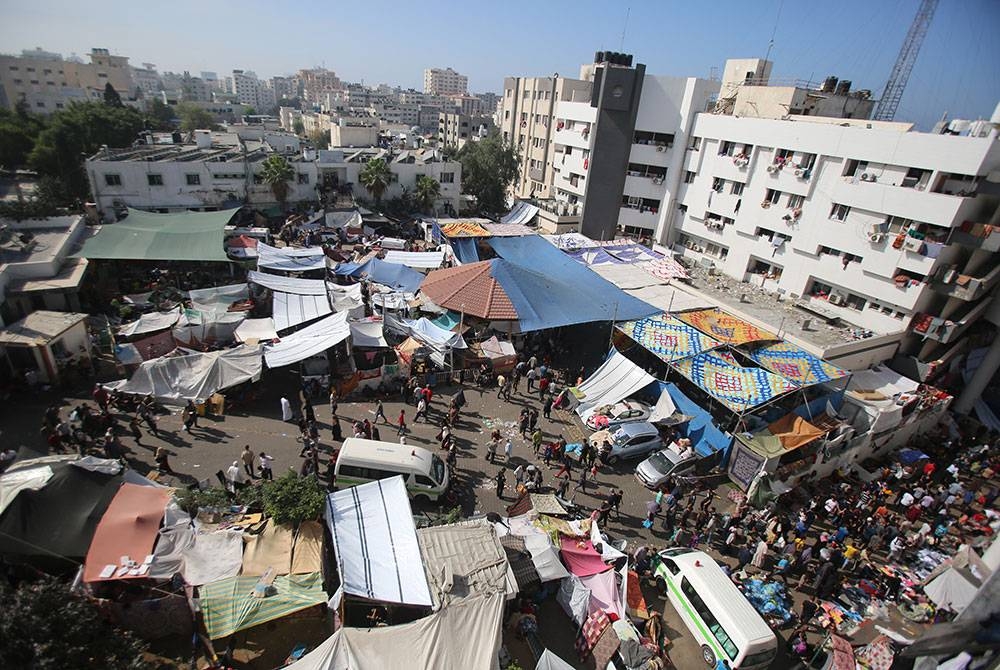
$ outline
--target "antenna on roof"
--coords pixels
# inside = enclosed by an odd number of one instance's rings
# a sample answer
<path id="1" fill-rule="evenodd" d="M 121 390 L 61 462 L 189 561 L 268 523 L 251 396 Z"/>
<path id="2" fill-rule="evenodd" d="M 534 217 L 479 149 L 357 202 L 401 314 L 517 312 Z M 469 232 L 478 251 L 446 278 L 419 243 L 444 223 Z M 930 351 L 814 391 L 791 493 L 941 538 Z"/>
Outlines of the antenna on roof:
<path id="1" fill-rule="evenodd" d="M 626 12 L 626 16 L 624 21 L 622 33 L 620 43 L 620 51 L 624 51 L 624 44 L 627 28 L 628 23 L 630 15 L 630 7 L 628 7 Z"/>
<path id="2" fill-rule="evenodd" d="M 770 39 L 768 47 L 764 60 L 767 61 L 769 58 L 774 45 L 774 41 L 778 25 L 780 19 L 780 15 L 783 7 L 783 0 L 780 0 L 779 6 L 775 21 L 774 27 L 772 31 L 772 35 Z"/>

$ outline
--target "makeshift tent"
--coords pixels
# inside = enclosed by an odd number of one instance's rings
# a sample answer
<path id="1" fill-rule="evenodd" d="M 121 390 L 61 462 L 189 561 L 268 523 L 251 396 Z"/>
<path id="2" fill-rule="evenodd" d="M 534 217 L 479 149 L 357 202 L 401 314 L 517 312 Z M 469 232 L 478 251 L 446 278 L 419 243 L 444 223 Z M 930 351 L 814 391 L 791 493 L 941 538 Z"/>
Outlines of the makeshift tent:
<path id="1" fill-rule="evenodd" d="M 182 551 L 183 563 L 182 574 L 186 583 L 193 586 L 199 586 L 237 576 L 241 570 L 244 545 L 241 532 L 223 530 L 211 533 L 199 533 L 195 535 L 193 544 Z"/>
<path id="2" fill-rule="evenodd" d="M 720 346 L 720 342 L 691 326 L 668 314 L 658 314 L 644 319 L 624 322 L 616 324 L 616 328 L 662 360 L 668 363 L 693 356 Z"/>
<path id="3" fill-rule="evenodd" d="M 600 553 L 595 550 L 590 539 L 585 539 L 560 536 L 560 551 L 564 564 L 571 573 L 581 578 L 602 572 L 611 568 L 603 560 Z"/>
<path id="4" fill-rule="evenodd" d="M 708 456 L 718 451 L 727 451 L 732 443 L 732 438 L 716 426 L 710 413 L 706 411 L 680 391 L 678 387 L 672 383 L 658 382 L 660 389 L 668 392 L 673 402 L 682 414 L 693 418 L 680 428 L 686 437 L 692 441 L 693 447 L 697 453 L 703 456 Z"/>
<path id="5" fill-rule="evenodd" d="M 460 264 L 465 264 L 479 262 L 479 258 L 477 242 L 475 238 L 457 238 L 450 241 L 450 245 L 455 257 Z"/>
<path id="6" fill-rule="evenodd" d="M 693 357 L 673 362 L 672 367 L 697 386 L 734 412 L 740 414 L 797 388 L 794 384 L 761 368 L 741 366 L 729 353 L 712 351 L 703 353 Z"/>
<path id="7" fill-rule="evenodd" d="M 355 284 L 346 286 L 329 283 L 327 284 L 329 300 L 335 311 L 348 311 L 362 308 L 363 313 L 363 303 L 360 284 Z"/>
<path id="8" fill-rule="evenodd" d="M 243 557 L 241 574 L 245 576 L 262 575 L 270 569 L 277 575 L 289 574 L 291 567 L 293 536 L 293 531 L 291 527 L 286 525 L 279 525 L 270 519 L 260 533 L 245 535 L 245 545 Z"/>
<path id="9" fill-rule="evenodd" d="M 275 291 L 273 295 L 272 306 L 273 319 L 277 330 L 282 331 L 294 326 L 304 323 L 309 322 L 333 312 L 326 295 L 299 295 Z"/>
<path id="10" fill-rule="evenodd" d="M 188 295 L 191 301 L 193 309 L 201 313 L 203 319 L 220 315 L 226 314 L 234 303 L 247 300 L 249 296 L 249 289 L 245 283 L 212 287 L 188 291 Z"/>
<path id="11" fill-rule="evenodd" d="M 604 271 L 614 272 L 613 276 L 624 274 L 638 278 L 643 281 L 654 282 L 654 278 L 646 276 L 641 273 L 636 273 L 634 268 L 615 257 L 602 247 L 592 247 L 588 248 L 563 250 L 573 260 L 592 268 L 599 274 L 613 283 L 618 284 Z"/>
<path id="12" fill-rule="evenodd" d="M 423 560 L 424 569 L 435 609 L 452 606 L 467 599 L 496 594 L 502 594 L 511 599 L 517 592 L 516 584 L 509 575 L 509 567 L 506 554 L 491 523 L 484 519 L 476 521 L 417 529 L 417 538 Z"/>
<path id="13" fill-rule="evenodd" d="M 387 313 L 384 317 L 384 326 L 395 332 L 408 335 L 437 351 L 442 352 L 452 349 L 465 349 L 467 346 L 461 334 L 440 328 L 429 320 L 423 317 L 417 320 L 401 319 Z"/>
<path id="14" fill-rule="evenodd" d="M 440 268 L 444 260 L 444 252 L 438 251 L 426 252 L 387 251 L 384 260 L 385 262 L 399 264 L 412 268 L 429 269 Z"/>
<path id="15" fill-rule="evenodd" d="M 760 340 L 779 340 L 777 336 L 716 308 L 678 314 L 677 318 L 720 341 L 732 345 L 738 345 Z"/>
<path id="16" fill-rule="evenodd" d="M 504 288 L 518 313 L 522 331 L 526 331 L 597 321 L 638 319 L 655 313 L 659 310 L 625 293 L 609 282 L 574 261 L 538 236 L 491 238 L 488 243 L 507 262 L 494 264 L 493 275 Z M 586 296 L 587 300 L 581 301 L 579 296 Z"/>
<path id="17" fill-rule="evenodd" d="M 560 582 L 559 589 L 556 595 L 557 601 L 569 617 L 579 626 L 586 620 L 590 612 L 590 592 L 579 577 L 571 574 Z"/>
<path id="18" fill-rule="evenodd" d="M 179 306 L 166 312 L 154 312 L 143 314 L 137 320 L 121 326 L 117 329 L 120 336 L 130 337 L 136 335 L 153 332 L 172 327 L 176 323 L 180 317 L 181 312 Z"/>
<path id="19" fill-rule="evenodd" d="M 490 233 L 478 222 L 470 220 L 453 220 L 438 224 L 441 233 L 448 238 L 477 237 L 490 237 Z"/>
<path id="20" fill-rule="evenodd" d="M 148 568 L 139 568 L 152 553 L 164 515 L 165 507 L 173 495 L 170 489 L 123 483 L 98 524 L 86 557 L 83 579 L 90 582 L 118 579 L 145 578 Z M 135 565 L 121 564 L 122 557 L 126 557 Z"/>
<path id="21" fill-rule="evenodd" d="M 981 587 L 991 576 L 993 572 L 982 558 L 970 546 L 964 546 L 953 557 L 943 562 L 927 575 L 923 581 L 923 591 L 937 606 L 946 608 L 957 614 L 961 613 L 972 601 Z"/>
<path id="22" fill-rule="evenodd" d="M 293 271 L 297 272 L 317 270 L 326 270 L 325 254 L 321 247 L 298 248 L 288 247 L 277 248 L 262 242 L 258 244 L 258 269 L 263 268 L 282 271 Z"/>
<path id="23" fill-rule="evenodd" d="M 538 206 L 526 201 L 518 201 L 510 211 L 500 219 L 501 225 L 522 225 L 527 224 L 536 216 L 539 211 Z M 495 230 L 499 224 L 485 224 L 485 228 L 493 235 L 501 235 Z M 534 234 L 534 232 L 526 228 L 528 234 Z"/>
<path id="24" fill-rule="evenodd" d="M 461 315 L 449 310 L 432 320 L 432 323 L 446 330 L 450 330 L 454 331 L 461 323 L 462 319 Z"/>
<path id="25" fill-rule="evenodd" d="M 550 650 L 545 649 L 536 663 L 535 670 L 574 670 L 574 666 L 568 663 L 563 660 Z"/>
<path id="26" fill-rule="evenodd" d="M 493 261 L 485 261 L 431 272 L 421 284 L 421 292 L 439 306 L 479 318 L 500 321 L 518 319 L 518 314 L 508 295 L 492 274 Z"/>
<path id="27" fill-rule="evenodd" d="M 352 345 L 357 347 L 384 348 L 389 347 L 383 335 L 383 325 L 381 321 L 368 321 L 366 322 L 353 322 L 349 324 L 351 336 Z"/>
<path id="28" fill-rule="evenodd" d="M 123 393 L 152 396 L 160 400 L 181 400 L 204 401 L 218 391 L 249 381 L 258 381 L 262 372 L 261 346 L 242 345 L 228 350 L 163 357 L 144 362 L 128 381 L 119 390 Z"/>
<path id="29" fill-rule="evenodd" d="M 651 412 L 649 419 L 649 423 L 656 423 L 673 417 L 677 412 L 677 408 L 670 395 L 666 390 L 661 390 L 657 401 Z"/>
<path id="30" fill-rule="evenodd" d="M 350 329 L 347 323 L 348 312 L 338 312 L 282 338 L 277 343 L 265 345 L 264 358 L 269 368 L 276 368 L 295 363 L 323 352 L 349 337 Z"/>
<path id="31" fill-rule="evenodd" d="M 620 261 L 631 264 L 636 264 L 659 260 L 663 258 L 663 254 L 659 253 L 639 244 L 626 244 L 627 245 L 604 246 L 605 250 Z"/>
<path id="32" fill-rule="evenodd" d="M 430 607 L 433 603 L 426 579 L 407 492 L 402 477 L 396 476 L 337 491 L 327 497 L 325 516 L 333 540 L 336 559 L 344 593 L 378 601 Z"/>
<path id="33" fill-rule="evenodd" d="M 30 463 L 25 467 L 16 470 L 10 469 L 0 476 L 0 517 L 20 492 L 28 490 L 37 491 L 45 487 L 54 474 L 51 466 L 44 462 L 39 463 Z M 76 456 L 67 456 L 65 460 L 72 460 Z"/>
<path id="34" fill-rule="evenodd" d="M 239 324 L 234 332 L 235 339 L 239 342 L 248 342 L 252 344 L 259 342 L 266 342 L 278 339 L 273 318 L 269 318 L 246 319 Z"/>
<path id="35" fill-rule="evenodd" d="M 257 249 L 258 239 L 241 234 L 241 235 L 229 238 L 225 240 L 225 246 L 228 254 L 235 258 L 248 259 L 257 258 Z"/>
<path id="36" fill-rule="evenodd" d="M 286 670 L 354 670 L 372 668 L 450 668 L 466 670 L 495 670 L 500 649 L 504 603 L 503 595 L 491 595 L 466 600 L 407 624 L 374 628 L 342 628 L 300 660 L 288 666 Z"/>
<path id="37" fill-rule="evenodd" d="M 806 445 L 823 436 L 826 431 L 814 425 L 795 413 L 789 413 L 756 433 L 751 438 L 741 434 L 740 439 L 756 453 L 765 457 L 771 458 Z"/>
<path id="38" fill-rule="evenodd" d="M 485 223 L 484 228 L 489 232 L 492 237 L 517 237 L 537 234 L 536 231 L 524 224 L 516 223 L 502 223 Z"/>
<path id="39" fill-rule="evenodd" d="M 377 258 L 373 258 L 361 264 L 340 263 L 333 272 L 342 276 L 350 276 L 360 279 L 366 279 L 393 289 L 414 293 L 418 290 L 424 278 L 422 274 L 406 266 L 395 263 L 390 263 Z"/>
<path id="40" fill-rule="evenodd" d="M 323 589 L 321 573 L 317 572 L 303 575 L 281 575 L 274 579 L 265 598 L 255 594 L 255 587 L 260 580 L 260 576 L 234 577 L 202 585 L 198 591 L 206 629 L 211 639 L 217 639 L 319 604 L 325 604 L 328 598 Z"/>
<path id="41" fill-rule="evenodd" d="M 625 617 L 625 604 L 622 600 L 621 591 L 616 580 L 616 572 L 612 570 L 607 570 L 603 572 L 580 578 L 581 583 L 589 590 L 590 594 L 588 606 L 588 613 L 600 610 L 609 613 L 613 613 L 620 618 Z"/>
<path id="42" fill-rule="evenodd" d="M 128 218 L 117 223 L 101 226 L 97 234 L 85 241 L 82 249 L 77 256 L 89 259 L 179 261 L 212 261 L 229 262 L 224 246 L 224 229 L 237 210 L 233 209 L 211 212 L 197 212 L 189 211 L 164 214 L 147 212 L 128 208 Z"/>
<path id="43" fill-rule="evenodd" d="M 918 382 L 912 380 L 884 366 L 876 366 L 870 369 L 853 372 L 847 388 L 848 391 L 860 396 L 864 400 L 890 400 L 899 394 L 915 392 L 919 386 Z"/>
<path id="44" fill-rule="evenodd" d="M 746 347 L 746 354 L 760 366 L 800 386 L 807 386 L 831 381 L 845 377 L 850 373 L 831 364 L 790 343 L 782 341 Z"/>
<path id="45" fill-rule="evenodd" d="M 607 360 L 586 380 L 577 389 L 577 395 L 580 399 L 580 403 L 576 409 L 578 415 L 585 419 L 597 407 L 613 404 L 633 394 L 654 382 L 654 378 L 616 350 L 613 350 Z"/>
<path id="46" fill-rule="evenodd" d="M 296 574 L 316 572 L 320 571 L 322 562 L 323 525 L 316 521 L 305 521 L 300 524 L 296 531 L 292 551 L 291 573 Z"/>
<path id="47" fill-rule="evenodd" d="M 326 282 L 320 279 L 309 279 L 295 278 L 253 271 L 249 271 L 247 277 L 248 282 L 276 291 L 299 295 L 326 295 L 327 291 Z"/>

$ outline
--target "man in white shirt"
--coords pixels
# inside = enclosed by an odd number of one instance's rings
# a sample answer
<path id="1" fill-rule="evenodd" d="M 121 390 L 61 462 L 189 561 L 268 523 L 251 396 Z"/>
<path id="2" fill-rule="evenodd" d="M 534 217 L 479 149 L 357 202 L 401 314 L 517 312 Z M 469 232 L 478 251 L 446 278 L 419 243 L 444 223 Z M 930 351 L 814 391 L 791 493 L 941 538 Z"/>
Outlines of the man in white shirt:
<path id="1" fill-rule="evenodd" d="M 243 474 L 238 461 L 234 461 L 230 467 L 226 471 L 227 488 L 232 493 L 236 493 L 237 489 L 242 488 L 243 482 Z"/>
<path id="2" fill-rule="evenodd" d="M 900 499 L 900 505 L 905 508 L 909 507 L 914 503 L 914 498 L 912 494 L 908 491 L 903 493 Z"/>
<path id="3" fill-rule="evenodd" d="M 261 479 L 266 480 L 273 480 L 273 472 L 272 468 L 273 458 L 262 451 L 259 455 L 259 465 L 261 473 Z"/>

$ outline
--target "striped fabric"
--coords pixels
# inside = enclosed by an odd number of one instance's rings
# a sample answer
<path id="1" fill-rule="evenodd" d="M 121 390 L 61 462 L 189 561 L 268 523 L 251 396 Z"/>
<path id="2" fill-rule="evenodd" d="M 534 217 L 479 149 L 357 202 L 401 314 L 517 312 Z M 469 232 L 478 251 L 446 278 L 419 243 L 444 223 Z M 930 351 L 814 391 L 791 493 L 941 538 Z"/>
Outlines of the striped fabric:
<path id="1" fill-rule="evenodd" d="M 306 574 L 277 576 L 272 585 L 275 592 L 262 598 L 254 595 L 254 588 L 260 578 L 256 576 L 230 578 L 200 587 L 199 592 L 206 628 L 211 639 L 226 637 L 234 633 L 287 615 L 327 601 L 327 596 L 323 589 L 321 572 Z"/>

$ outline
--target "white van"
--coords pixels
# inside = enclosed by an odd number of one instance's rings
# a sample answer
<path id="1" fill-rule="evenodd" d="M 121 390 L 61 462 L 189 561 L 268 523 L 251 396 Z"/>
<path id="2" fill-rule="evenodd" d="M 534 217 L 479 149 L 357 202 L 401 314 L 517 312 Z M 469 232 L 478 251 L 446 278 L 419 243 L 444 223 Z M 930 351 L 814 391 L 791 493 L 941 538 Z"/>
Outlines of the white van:
<path id="1" fill-rule="evenodd" d="M 338 454 L 335 470 L 335 482 L 339 489 L 399 475 L 403 477 L 409 494 L 412 499 L 424 498 L 430 501 L 437 501 L 447 490 L 449 482 L 449 467 L 439 456 L 424 448 L 393 443 L 355 438 L 347 438 Z"/>
<path id="2" fill-rule="evenodd" d="M 717 563 L 707 553 L 678 546 L 658 553 L 659 560 L 654 571 L 659 588 L 667 597 L 701 647 L 703 658 L 709 667 L 714 668 L 719 659 L 727 661 L 731 668 L 767 668 L 777 653 L 777 636 Z"/>

